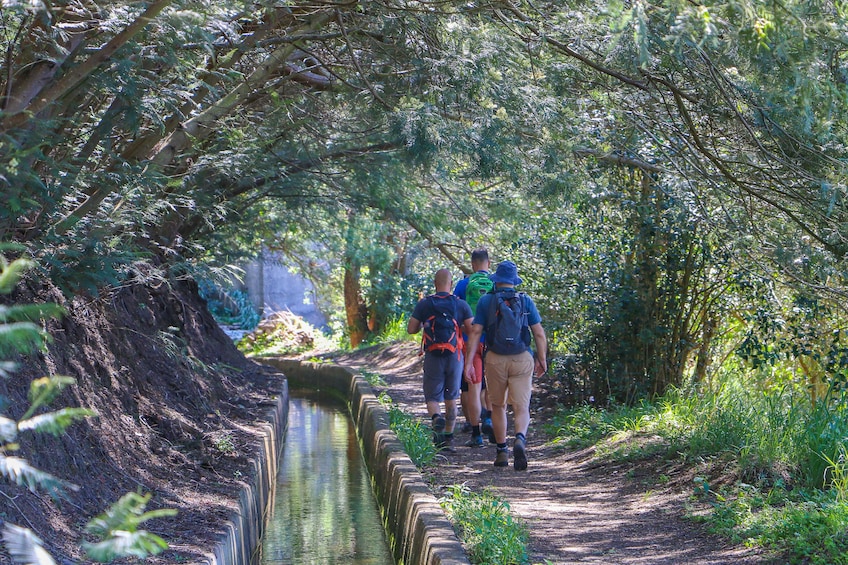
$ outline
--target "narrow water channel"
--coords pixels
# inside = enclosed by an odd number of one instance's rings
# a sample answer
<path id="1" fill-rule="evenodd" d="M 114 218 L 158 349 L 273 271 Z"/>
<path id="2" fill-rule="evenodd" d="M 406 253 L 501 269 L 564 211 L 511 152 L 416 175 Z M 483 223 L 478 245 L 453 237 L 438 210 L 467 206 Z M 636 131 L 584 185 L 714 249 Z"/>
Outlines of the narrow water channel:
<path id="1" fill-rule="evenodd" d="M 369 474 L 360 451 L 353 424 L 345 407 L 323 400 L 317 401 L 301 396 L 295 391 L 290 399 L 288 428 L 279 468 L 275 499 L 261 548 L 259 564 L 393 565 L 394 563 L 382 524 L 378 506 L 371 487 Z"/>

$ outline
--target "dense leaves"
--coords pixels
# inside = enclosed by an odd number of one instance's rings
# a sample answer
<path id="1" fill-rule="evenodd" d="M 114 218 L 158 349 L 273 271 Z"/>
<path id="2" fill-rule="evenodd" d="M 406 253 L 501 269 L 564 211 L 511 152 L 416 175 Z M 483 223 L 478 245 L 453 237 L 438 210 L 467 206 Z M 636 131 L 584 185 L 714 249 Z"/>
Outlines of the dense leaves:
<path id="1" fill-rule="evenodd" d="M 408 310 L 436 267 L 445 263 L 466 272 L 468 251 L 481 244 L 519 264 L 559 348 L 579 354 L 575 368 L 593 398 L 627 400 L 659 393 L 688 377 L 708 379 L 712 360 L 736 351 L 755 368 L 802 360 L 804 377 L 831 383 L 842 381 L 846 255 L 844 162 L 846 81 L 844 40 L 848 25 L 842 5 L 828 2 L 570 2 L 455 3 L 399 2 L 301 2 L 288 5 L 159 1 L 145 6 L 117 2 L 104 9 L 71 2 L 48 5 L 8 2 L 0 15 L 4 51 L 0 124 L 0 183 L 7 198 L 0 212 L 0 237 L 22 243 L 42 271 L 71 293 L 123 282 L 133 262 L 152 258 L 185 275 L 202 265 L 226 265 L 268 248 L 320 284 L 322 307 L 335 312 L 356 344 Z M 818 304 L 807 317 L 799 299 Z"/>

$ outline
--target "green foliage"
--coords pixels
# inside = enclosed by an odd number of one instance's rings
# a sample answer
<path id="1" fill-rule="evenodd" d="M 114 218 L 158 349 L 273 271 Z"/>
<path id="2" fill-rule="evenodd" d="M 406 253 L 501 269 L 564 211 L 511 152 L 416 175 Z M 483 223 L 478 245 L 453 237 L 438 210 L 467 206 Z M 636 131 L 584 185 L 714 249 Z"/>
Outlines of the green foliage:
<path id="1" fill-rule="evenodd" d="M 466 548 L 470 560 L 473 564 L 500 565 L 524 564 L 529 562 L 526 546 L 528 542 L 528 532 L 526 526 L 512 517 L 509 504 L 486 489 L 481 493 L 474 493 L 464 485 L 453 485 L 440 503 L 448 515 Z"/>
<path id="2" fill-rule="evenodd" d="M 384 387 L 388 386 L 384 378 L 378 373 L 366 370 L 363 369 L 359 371 L 358 375 L 365 379 L 372 388 L 380 387 Z"/>
<path id="3" fill-rule="evenodd" d="M 128 556 L 142 558 L 160 553 L 168 547 L 167 543 L 158 536 L 143 530 L 138 530 L 139 525 L 152 519 L 177 515 L 174 509 L 145 510 L 151 496 L 150 494 L 127 493 L 103 513 L 89 522 L 86 527 L 86 531 L 101 540 L 93 543 L 84 542 L 83 547 L 91 559 L 100 562 L 109 562 L 121 557 Z"/>
<path id="4" fill-rule="evenodd" d="M 238 289 L 223 289 L 208 281 L 200 281 L 199 286 L 200 295 L 207 303 L 207 307 L 218 323 L 229 325 L 236 325 L 242 329 L 249 331 L 255 329 L 261 317 L 253 305 L 246 291 Z"/>
<path id="5" fill-rule="evenodd" d="M 55 562 L 48 552 L 44 549 L 42 540 L 35 535 L 32 531 L 13 524 L 6 523 L 4 527 L 3 536 L 3 540 L 5 547 L 14 563 L 23 563 L 29 565 L 55 565 Z"/>
<path id="6" fill-rule="evenodd" d="M 404 411 L 394 403 L 388 395 L 381 393 L 378 399 L 382 405 L 386 407 L 389 415 L 389 427 L 397 436 L 407 454 L 416 466 L 420 468 L 429 465 L 435 458 L 437 451 L 432 439 L 432 430 L 418 419 Z"/>
<path id="7" fill-rule="evenodd" d="M 401 315 L 390 319 L 384 324 L 379 334 L 370 337 L 364 345 L 388 344 L 406 341 L 415 341 L 421 338 L 419 335 L 407 333 L 408 315 Z"/>
<path id="8" fill-rule="evenodd" d="M 760 546 L 788 555 L 788 563 L 806 563 L 819 565 L 842 564 L 848 563 L 848 537 L 844 534 L 848 523 L 848 507 L 832 492 L 810 491 L 787 491 L 779 486 L 764 490 L 752 485 L 743 484 L 722 493 L 714 493 L 713 512 L 708 516 L 694 518 L 706 523 L 712 532 L 721 534 L 737 542 Z M 701 489 L 700 493 L 708 495 L 710 491 Z"/>
<path id="9" fill-rule="evenodd" d="M 700 388 L 671 390 L 656 402 L 604 410 L 586 407 L 560 411 L 545 428 L 557 441 L 576 446 L 597 444 L 599 455 L 609 458 L 641 457 L 658 451 L 690 461 L 719 459 L 733 462 L 727 466 L 736 472 L 736 482 L 718 491 L 712 490 L 709 478 L 698 477 L 694 494 L 712 505 L 712 511 L 702 518 L 713 530 L 733 539 L 789 553 L 792 563 L 843 563 L 848 549 L 848 539 L 843 535 L 848 518 L 845 442 L 848 432 L 845 415 L 847 397 L 843 394 L 834 395 L 812 407 L 805 388 L 788 386 L 763 390 L 738 376 L 725 378 L 716 390 Z M 645 438 L 654 438 L 653 445 L 646 445 Z"/>
<path id="10" fill-rule="evenodd" d="M 553 417 L 542 425 L 544 432 L 554 438 L 555 443 L 571 448 L 580 448 L 594 445 L 609 437 L 621 431 L 636 429 L 642 417 L 652 412 L 651 406 L 644 403 L 636 407 L 618 406 L 605 409 L 598 409 L 588 405 L 584 405 L 572 408 L 563 408 L 557 411 Z"/>

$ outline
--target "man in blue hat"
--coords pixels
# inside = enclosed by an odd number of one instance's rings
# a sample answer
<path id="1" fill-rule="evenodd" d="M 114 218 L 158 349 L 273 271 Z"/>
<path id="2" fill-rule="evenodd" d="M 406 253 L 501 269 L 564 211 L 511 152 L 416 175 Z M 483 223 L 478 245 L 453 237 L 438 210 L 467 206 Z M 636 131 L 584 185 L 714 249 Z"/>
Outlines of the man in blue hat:
<path id="1" fill-rule="evenodd" d="M 480 298 L 466 345 L 465 366 L 466 376 L 475 374 L 473 358 L 483 332 L 486 333 L 486 351 L 484 361 L 489 399 L 492 405 L 492 423 L 498 451 L 493 466 L 500 467 L 508 466 L 509 456 L 507 446 L 507 403 L 513 407 L 515 436 L 513 444 L 513 460 L 515 470 L 520 471 L 527 469 L 526 435 L 530 420 L 530 402 L 533 375 L 543 375 L 547 369 L 547 342 L 539 313 L 532 299 L 524 293 L 516 292 L 515 287 L 523 282 L 517 272 L 517 266 L 512 261 L 503 261 L 498 266 L 495 273 L 490 276 L 495 285 L 494 291 Z M 530 346 L 531 333 L 536 347 L 535 357 Z"/>

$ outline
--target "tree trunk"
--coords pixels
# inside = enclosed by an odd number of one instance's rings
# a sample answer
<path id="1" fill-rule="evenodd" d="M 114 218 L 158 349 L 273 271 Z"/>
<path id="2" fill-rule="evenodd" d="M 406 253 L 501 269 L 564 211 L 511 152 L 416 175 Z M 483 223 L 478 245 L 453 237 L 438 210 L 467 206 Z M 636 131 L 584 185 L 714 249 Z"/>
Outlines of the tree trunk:
<path id="1" fill-rule="evenodd" d="M 360 279 L 361 273 L 361 267 L 357 249 L 355 244 L 354 229 L 355 215 L 350 211 L 347 220 L 348 224 L 347 229 L 345 256 L 343 262 L 344 275 L 343 280 L 343 291 L 345 312 L 348 331 L 350 338 L 350 344 L 353 349 L 357 347 L 366 339 L 368 324 L 368 310 L 362 292 Z"/>
<path id="2" fill-rule="evenodd" d="M 360 281 L 359 279 L 360 271 L 358 266 L 351 262 L 346 262 L 344 269 L 344 298 L 346 318 L 350 339 L 350 345 L 353 349 L 357 347 L 365 340 L 367 333 L 367 328 L 368 314 L 366 305 L 362 297 Z"/>

